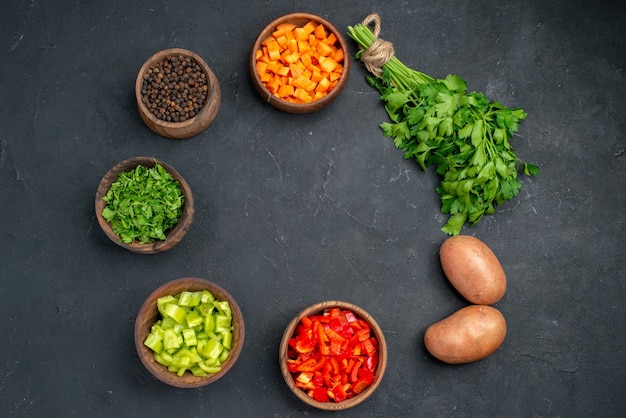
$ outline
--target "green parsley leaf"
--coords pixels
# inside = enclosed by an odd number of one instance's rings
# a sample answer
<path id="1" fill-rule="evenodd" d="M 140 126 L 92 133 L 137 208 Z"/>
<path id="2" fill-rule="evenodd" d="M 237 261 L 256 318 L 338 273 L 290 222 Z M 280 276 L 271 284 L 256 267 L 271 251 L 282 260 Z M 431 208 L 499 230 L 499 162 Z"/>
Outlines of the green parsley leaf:
<path id="1" fill-rule="evenodd" d="M 184 199 L 183 193 L 179 183 L 158 163 L 150 168 L 140 165 L 133 169 L 120 174 L 103 199 L 107 203 L 102 212 L 102 216 L 110 223 L 113 230 L 120 238 L 123 243 L 130 243 L 136 241 L 140 243 L 148 243 L 166 239 L 166 232 L 176 224 L 182 214 Z"/>

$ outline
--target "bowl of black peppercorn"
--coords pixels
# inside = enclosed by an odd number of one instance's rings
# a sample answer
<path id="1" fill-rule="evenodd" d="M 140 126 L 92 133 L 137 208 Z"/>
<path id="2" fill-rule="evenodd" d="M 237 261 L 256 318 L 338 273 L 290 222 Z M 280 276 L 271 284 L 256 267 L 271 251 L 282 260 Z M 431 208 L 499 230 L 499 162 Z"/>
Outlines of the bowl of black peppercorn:
<path id="1" fill-rule="evenodd" d="M 197 53 L 181 48 L 171 48 L 157 52 L 145 61 L 138 74 L 135 85 L 135 92 L 137 104 L 141 118 L 150 129 L 161 136 L 172 139 L 187 139 L 195 136 L 206 130 L 216 117 L 221 103 L 221 91 L 217 78 L 209 66 Z"/>

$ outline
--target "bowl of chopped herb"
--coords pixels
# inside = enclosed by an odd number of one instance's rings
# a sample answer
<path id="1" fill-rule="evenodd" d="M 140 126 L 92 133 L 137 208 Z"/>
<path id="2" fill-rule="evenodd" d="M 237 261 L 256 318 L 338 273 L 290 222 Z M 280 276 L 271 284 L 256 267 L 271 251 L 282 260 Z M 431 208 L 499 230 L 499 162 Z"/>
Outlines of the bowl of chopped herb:
<path id="1" fill-rule="evenodd" d="M 182 388 L 195 388 L 207 385 L 216 381 L 225 375 L 235 364 L 241 352 L 244 343 L 245 327 L 242 313 L 233 296 L 219 285 L 206 279 L 196 278 L 179 278 L 163 284 L 151 293 L 143 303 L 136 318 L 134 330 L 134 338 L 136 350 L 143 365 L 157 379 L 171 386 Z"/>
<path id="2" fill-rule="evenodd" d="M 147 254 L 161 253 L 170 249 L 179 243 L 187 233 L 193 221 L 195 210 L 191 189 L 181 174 L 168 164 L 153 157 L 135 157 L 120 162 L 108 171 L 101 180 L 96 191 L 95 210 L 98 222 L 103 231 L 114 243 L 133 252 Z"/>
<path id="3" fill-rule="evenodd" d="M 350 69 L 349 49 L 342 33 L 327 20 L 314 14 L 297 12 L 278 17 L 262 29 L 253 45 L 249 60 L 249 67 L 252 83 L 263 100 L 280 110 L 292 113 L 310 113 L 324 108 L 336 99 L 347 83 Z"/>
<path id="4" fill-rule="evenodd" d="M 135 85 L 135 95 L 140 115 L 145 124 L 157 134 L 172 139 L 188 139 L 201 133 L 211 124 L 217 115 L 221 102 L 221 90 L 216 76 L 204 60 L 197 54 L 189 50 L 178 48 L 170 48 L 158 52 L 148 58 L 138 72 Z"/>

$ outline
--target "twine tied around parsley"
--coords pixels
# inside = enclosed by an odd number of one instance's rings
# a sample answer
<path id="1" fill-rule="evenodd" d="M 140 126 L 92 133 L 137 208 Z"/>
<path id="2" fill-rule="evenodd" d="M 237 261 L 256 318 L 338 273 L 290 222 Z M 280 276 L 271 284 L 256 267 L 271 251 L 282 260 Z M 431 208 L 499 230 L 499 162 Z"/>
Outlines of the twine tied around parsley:
<path id="1" fill-rule="evenodd" d="M 373 24 L 373 28 L 372 32 L 375 38 L 371 45 L 366 49 L 361 49 L 358 56 L 368 71 L 377 77 L 381 76 L 383 72 L 383 65 L 389 61 L 395 54 L 394 45 L 390 42 L 378 38 L 380 31 L 381 22 L 379 14 L 372 13 L 362 21 L 362 25 L 369 26 Z"/>

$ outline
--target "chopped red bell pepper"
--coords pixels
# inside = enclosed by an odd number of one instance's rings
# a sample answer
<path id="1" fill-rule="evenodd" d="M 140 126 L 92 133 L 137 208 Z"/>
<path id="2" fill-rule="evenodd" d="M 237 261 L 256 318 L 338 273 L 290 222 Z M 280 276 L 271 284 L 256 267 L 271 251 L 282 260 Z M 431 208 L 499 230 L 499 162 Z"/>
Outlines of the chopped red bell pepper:
<path id="1" fill-rule="evenodd" d="M 294 337 L 289 340 L 287 367 L 294 377 L 296 386 L 302 388 L 310 397 L 321 402 L 339 402 L 359 394 L 375 381 L 375 372 L 378 362 L 378 342 L 371 334 L 371 328 L 368 323 L 349 310 L 332 308 L 319 315 L 313 315 L 303 318 L 297 326 Z"/>
<path id="2" fill-rule="evenodd" d="M 355 333 L 358 338 L 358 340 L 362 342 L 370 338 L 370 330 L 366 328 L 361 328 Z"/>
<path id="3" fill-rule="evenodd" d="M 365 367 L 369 370 L 373 372 L 375 370 L 378 363 L 379 358 L 379 354 L 375 353 L 374 355 L 368 357 L 366 361 L 365 362 Z"/>
<path id="4" fill-rule="evenodd" d="M 314 387 L 312 383 L 313 373 L 311 372 L 300 372 L 297 376 L 295 380 L 295 385 L 300 388 L 307 389 L 311 389 Z"/>
<path id="5" fill-rule="evenodd" d="M 344 315 L 346 319 L 347 322 L 350 323 L 354 322 L 358 319 L 357 318 L 355 314 L 349 310 L 344 310 Z"/>
<path id="6" fill-rule="evenodd" d="M 353 383 L 357 381 L 358 379 L 358 372 L 360 368 L 364 361 L 363 359 L 359 359 L 353 366 L 351 370 L 350 371 L 350 381 Z"/>
<path id="7" fill-rule="evenodd" d="M 320 362 L 314 358 L 310 358 L 305 361 L 301 363 L 296 366 L 296 371 L 307 372 L 309 372 L 314 371 L 323 366 L 323 362 L 321 365 Z"/>
<path id="8" fill-rule="evenodd" d="M 316 371 L 315 371 L 312 379 L 313 385 L 316 387 L 322 387 L 324 384 L 324 375 L 318 370 Z"/>
<path id="9" fill-rule="evenodd" d="M 340 373 L 339 362 L 338 362 L 336 357 L 332 356 L 331 358 L 330 356 L 330 363 L 332 367 L 332 373 L 333 375 L 337 375 Z"/>
<path id="10" fill-rule="evenodd" d="M 359 394 L 369 386 L 368 384 L 361 380 L 359 380 L 353 384 L 352 388 L 355 393 L 355 394 Z"/>
<path id="11" fill-rule="evenodd" d="M 367 339 L 363 341 L 362 340 L 362 345 L 365 350 L 366 355 L 369 357 L 373 355 L 377 352 L 377 350 L 373 343 L 372 344 L 371 339 Z"/>
<path id="12" fill-rule="evenodd" d="M 325 388 L 321 387 L 317 387 L 308 392 L 308 395 L 314 399 L 319 402 L 329 402 L 330 400 L 328 394 L 328 390 Z"/>
<path id="13" fill-rule="evenodd" d="M 331 390 L 332 395 L 335 402 L 340 402 L 346 399 L 347 397 L 346 389 L 344 385 L 340 384 L 339 384 L 334 387 Z"/>
<path id="14" fill-rule="evenodd" d="M 357 374 L 359 379 L 365 381 L 368 385 L 374 382 L 375 378 L 375 376 L 373 372 L 369 370 L 362 368 L 360 368 Z"/>
<path id="15" fill-rule="evenodd" d="M 312 325 L 312 319 L 306 316 L 301 319 L 301 325 L 306 329 L 310 329 Z"/>

